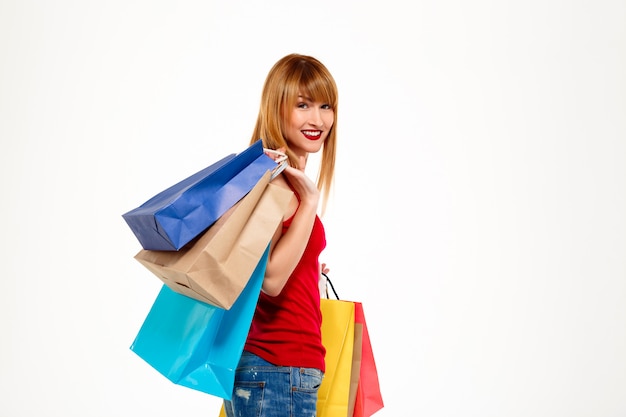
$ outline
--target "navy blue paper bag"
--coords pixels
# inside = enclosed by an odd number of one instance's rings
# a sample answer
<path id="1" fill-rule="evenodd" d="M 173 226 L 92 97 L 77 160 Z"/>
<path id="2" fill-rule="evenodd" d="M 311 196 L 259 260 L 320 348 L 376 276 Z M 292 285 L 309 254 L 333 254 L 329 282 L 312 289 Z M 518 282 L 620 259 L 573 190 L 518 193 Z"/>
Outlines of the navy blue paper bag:
<path id="1" fill-rule="evenodd" d="M 262 142 L 259 140 L 241 153 L 230 155 L 161 192 L 140 206 L 124 214 L 124 218 L 144 249 L 151 250 L 177 251 L 203 232 L 251 190 L 268 170 L 272 171 L 277 167 L 276 162 L 264 154 Z"/>

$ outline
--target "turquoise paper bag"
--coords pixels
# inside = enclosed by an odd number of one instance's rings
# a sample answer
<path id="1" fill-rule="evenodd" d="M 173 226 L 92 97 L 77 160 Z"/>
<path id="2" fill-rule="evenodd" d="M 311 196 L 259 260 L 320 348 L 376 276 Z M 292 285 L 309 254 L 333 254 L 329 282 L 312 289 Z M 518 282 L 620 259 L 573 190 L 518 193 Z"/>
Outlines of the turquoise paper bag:
<path id="1" fill-rule="evenodd" d="M 235 371 L 243 350 L 257 302 L 265 272 L 269 250 L 268 246 L 246 286 L 231 308 L 227 310 L 204 303 L 173 291 L 167 286 L 163 286 L 130 348 L 135 353 L 169 380 L 179 385 L 230 400 L 233 391 Z"/>

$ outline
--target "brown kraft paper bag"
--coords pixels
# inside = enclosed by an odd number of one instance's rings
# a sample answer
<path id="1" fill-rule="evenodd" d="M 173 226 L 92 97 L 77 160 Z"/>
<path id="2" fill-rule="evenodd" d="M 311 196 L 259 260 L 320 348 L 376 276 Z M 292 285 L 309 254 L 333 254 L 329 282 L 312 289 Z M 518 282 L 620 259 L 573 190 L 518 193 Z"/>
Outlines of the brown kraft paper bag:
<path id="1" fill-rule="evenodd" d="M 268 171 L 252 190 L 220 218 L 197 239 L 178 251 L 155 251 L 142 249 L 134 258 L 142 264 L 159 278 L 170 288 L 179 293 L 215 306 L 226 309 L 230 308 L 244 288 L 268 245 L 274 233 L 283 220 L 283 216 L 294 192 L 269 183 L 271 173 Z"/>

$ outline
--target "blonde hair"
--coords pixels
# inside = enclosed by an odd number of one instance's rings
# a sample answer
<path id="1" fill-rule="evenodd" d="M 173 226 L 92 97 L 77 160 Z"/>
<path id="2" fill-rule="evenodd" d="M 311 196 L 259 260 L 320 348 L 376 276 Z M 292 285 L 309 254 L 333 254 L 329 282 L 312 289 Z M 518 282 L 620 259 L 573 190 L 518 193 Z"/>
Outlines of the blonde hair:
<path id="1" fill-rule="evenodd" d="M 283 120 L 290 115 L 289 109 L 293 108 L 296 104 L 299 93 L 305 95 L 318 102 L 326 103 L 333 109 L 334 117 L 333 125 L 323 145 L 317 181 L 317 186 L 323 197 L 323 212 L 333 183 L 334 174 L 336 147 L 338 92 L 334 79 L 326 67 L 318 60 L 310 56 L 295 54 L 291 54 L 282 58 L 272 67 L 267 76 L 262 92 L 260 107 L 258 116 L 250 144 L 262 139 L 264 147 L 272 149 L 285 148 L 291 166 L 298 167 L 298 162 L 294 154 L 289 148 L 283 132 Z"/>

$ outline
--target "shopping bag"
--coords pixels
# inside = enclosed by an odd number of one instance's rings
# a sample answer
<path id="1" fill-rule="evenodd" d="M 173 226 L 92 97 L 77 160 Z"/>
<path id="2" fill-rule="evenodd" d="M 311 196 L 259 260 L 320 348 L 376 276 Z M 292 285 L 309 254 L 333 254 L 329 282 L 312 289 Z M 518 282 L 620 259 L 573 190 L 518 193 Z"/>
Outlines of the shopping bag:
<path id="1" fill-rule="evenodd" d="M 333 375 L 338 372 L 342 380 L 335 381 L 333 376 L 329 382 L 325 377 L 320 388 L 320 392 L 330 389 L 348 390 L 347 401 L 345 395 L 342 391 L 341 397 L 329 402 L 322 397 L 318 397 L 318 416 L 335 417 L 369 417 L 384 407 L 377 370 L 362 303 L 340 300 L 338 295 L 332 283 L 326 274 L 322 274 L 324 278 L 322 285 L 322 292 L 327 297 L 321 299 L 322 323 L 322 340 L 327 349 L 326 375 Z M 352 305 L 354 313 L 352 317 L 354 326 L 353 339 L 353 345 L 351 358 L 343 357 L 338 361 L 334 360 L 339 343 L 335 339 L 337 330 L 330 325 L 338 326 L 344 323 L 346 318 L 339 310 L 347 304 Z M 330 299 L 328 291 L 329 286 L 336 299 Z M 341 401 L 346 401 L 346 408 L 336 405 Z M 345 367 L 350 362 L 349 380 Z M 346 384 L 341 387 L 334 387 L 336 383 Z M 332 366 L 336 366 L 339 371 L 335 370 Z"/>
<path id="2" fill-rule="evenodd" d="M 122 215 L 144 249 L 155 250 L 178 250 L 191 241 L 212 224 L 255 186 L 261 177 L 269 170 L 275 169 L 277 165 L 263 150 L 262 142 L 259 140 L 239 154 L 231 154 L 202 170 L 159 193 L 140 206 Z"/>
<path id="3" fill-rule="evenodd" d="M 355 307 L 354 303 L 348 301 L 325 299 L 320 299 L 320 305 L 322 316 L 322 342 L 326 349 L 326 371 L 318 392 L 317 411 L 317 417 L 348 417 L 349 408 L 353 350 L 354 352 Z"/>
<path id="4" fill-rule="evenodd" d="M 233 391 L 235 371 L 241 355 L 253 316 L 263 280 L 269 252 L 269 244 L 247 285 L 230 310 L 223 309 L 201 302 L 178 293 L 164 284 L 130 348 L 135 353 L 160 373 L 176 384 L 230 400 Z"/>
<path id="5" fill-rule="evenodd" d="M 353 413 L 348 415 L 355 417 L 369 417 L 384 407 L 374 355 L 368 331 L 362 303 L 355 301 L 355 326 L 360 329 L 361 335 L 360 357 L 358 385 L 353 404 L 354 409 Z"/>
<path id="6" fill-rule="evenodd" d="M 260 258 L 282 220 L 285 211 L 293 195 L 292 191 L 269 183 L 270 174 L 268 171 L 252 190 L 221 217 L 195 241 L 178 251 L 162 251 L 140 250 L 134 258 L 175 291 L 204 302 L 226 309 L 230 308 L 245 286 Z"/>
<path id="7" fill-rule="evenodd" d="M 361 323 L 357 323 L 355 318 L 354 344 L 351 367 L 350 387 L 349 392 L 348 411 L 347 416 L 350 417 L 354 415 L 356 401 L 358 392 L 360 376 L 362 355 L 363 331 L 363 327 Z M 355 303 L 355 317 L 356 315 L 356 309 L 357 305 Z"/>

